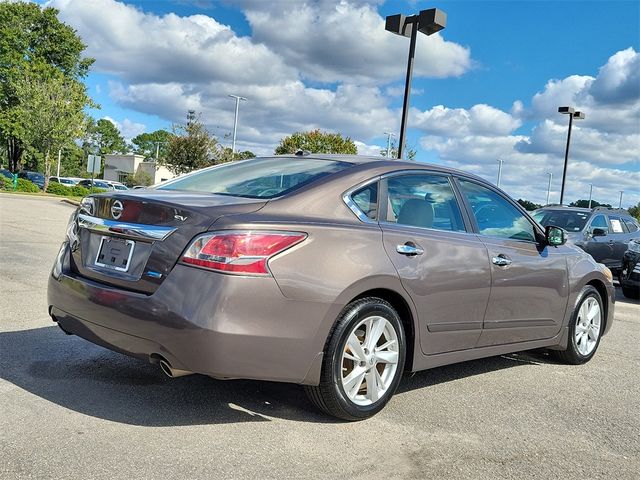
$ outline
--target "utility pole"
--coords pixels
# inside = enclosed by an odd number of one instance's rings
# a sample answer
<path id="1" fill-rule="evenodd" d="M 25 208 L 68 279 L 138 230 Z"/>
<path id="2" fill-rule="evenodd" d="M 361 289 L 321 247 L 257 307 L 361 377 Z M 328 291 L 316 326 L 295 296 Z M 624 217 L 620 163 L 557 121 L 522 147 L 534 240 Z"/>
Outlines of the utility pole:
<path id="1" fill-rule="evenodd" d="M 547 174 L 549 178 L 548 181 L 548 187 L 547 191 L 546 204 L 549 205 L 550 203 L 550 192 L 553 174 L 552 172 L 548 172 Z"/>
<path id="2" fill-rule="evenodd" d="M 396 136 L 394 133 L 390 132 L 384 132 L 385 135 L 387 135 L 387 147 L 386 156 L 387 158 L 391 158 L 391 138 Z"/>
<path id="3" fill-rule="evenodd" d="M 61 149 L 59 149 L 58 152 L 57 170 L 57 174 L 58 180 L 59 181 L 60 174 L 61 158 Z"/>
<path id="4" fill-rule="evenodd" d="M 593 184 L 590 184 L 590 188 L 589 199 L 588 208 L 591 209 L 592 207 L 592 198 Z"/>
<path id="5" fill-rule="evenodd" d="M 498 175 L 497 182 L 497 187 L 500 187 L 502 170 L 503 162 L 503 160 L 502 159 L 498 159 L 499 165 Z"/>
<path id="6" fill-rule="evenodd" d="M 232 151 L 232 156 L 235 154 L 236 142 L 237 125 L 238 121 L 239 105 L 240 101 L 246 101 L 247 99 L 243 97 L 237 95 L 229 94 L 229 97 L 235 98 L 236 102 L 235 109 L 234 126 L 233 130 Z"/>
<path id="7" fill-rule="evenodd" d="M 620 191 L 619 207 L 617 208 L 622 208 L 622 203 L 623 195 L 624 191 Z"/>

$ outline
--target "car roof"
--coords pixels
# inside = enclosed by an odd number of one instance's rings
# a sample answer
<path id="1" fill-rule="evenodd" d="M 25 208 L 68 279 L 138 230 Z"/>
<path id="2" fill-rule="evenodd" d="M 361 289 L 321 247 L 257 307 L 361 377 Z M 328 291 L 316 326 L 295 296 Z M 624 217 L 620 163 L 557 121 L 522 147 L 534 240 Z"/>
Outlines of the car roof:
<path id="1" fill-rule="evenodd" d="M 543 206 L 535 211 L 542 211 L 540 210 L 549 211 L 569 211 L 578 212 L 591 213 L 595 210 L 591 209 L 582 207 L 574 207 L 559 205 L 550 205 L 546 206 Z"/>

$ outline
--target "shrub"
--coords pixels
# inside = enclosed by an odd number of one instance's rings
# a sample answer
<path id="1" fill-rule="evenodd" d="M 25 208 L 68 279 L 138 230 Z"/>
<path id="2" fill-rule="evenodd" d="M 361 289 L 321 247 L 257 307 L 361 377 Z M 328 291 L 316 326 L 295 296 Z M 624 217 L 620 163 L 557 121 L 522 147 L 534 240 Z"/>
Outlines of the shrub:
<path id="1" fill-rule="evenodd" d="M 68 196 L 73 195 L 72 189 L 66 186 L 56 182 L 50 182 L 45 192 L 57 195 Z"/>
<path id="2" fill-rule="evenodd" d="M 36 184 L 28 180 L 22 178 L 18 178 L 16 191 L 24 192 L 39 193 L 40 189 Z M 13 189 L 12 185 L 10 189 Z"/>
<path id="3" fill-rule="evenodd" d="M 83 197 L 88 195 L 89 194 L 89 190 L 88 189 L 84 187 L 79 185 L 74 185 L 76 186 L 70 187 L 71 194 L 72 196 Z"/>

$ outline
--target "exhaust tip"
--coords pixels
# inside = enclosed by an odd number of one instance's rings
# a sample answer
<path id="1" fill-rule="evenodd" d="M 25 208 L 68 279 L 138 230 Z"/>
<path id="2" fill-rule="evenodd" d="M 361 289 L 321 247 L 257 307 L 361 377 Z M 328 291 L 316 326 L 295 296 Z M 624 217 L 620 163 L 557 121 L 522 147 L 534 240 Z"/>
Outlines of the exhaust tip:
<path id="1" fill-rule="evenodd" d="M 161 369 L 164 374 L 171 378 L 175 378 L 190 375 L 194 372 L 184 370 L 176 369 L 172 368 L 170 364 L 166 360 L 162 359 L 159 362 L 159 364 Z"/>

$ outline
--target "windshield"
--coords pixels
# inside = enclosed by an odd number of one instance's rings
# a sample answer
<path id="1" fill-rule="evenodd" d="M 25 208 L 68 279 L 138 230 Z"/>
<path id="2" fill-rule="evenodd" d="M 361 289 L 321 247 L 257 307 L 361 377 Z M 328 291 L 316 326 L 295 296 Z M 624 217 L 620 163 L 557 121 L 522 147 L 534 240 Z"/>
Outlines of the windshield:
<path id="1" fill-rule="evenodd" d="M 590 216 L 590 212 L 551 210 L 540 210 L 532 214 L 534 219 L 544 226 L 557 226 L 569 232 L 577 232 L 582 231 Z"/>
<path id="2" fill-rule="evenodd" d="M 268 199 L 280 196 L 296 190 L 309 183 L 325 176 L 342 170 L 352 165 L 347 162 L 309 158 L 298 158 L 283 157 L 279 158 L 262 158 L 228 163 L 216 167 L 205 169 L 165 183 L 155 188 L 163 190 L 183 190 L 209 193 L 249 198 L 261 198 Z"/>

